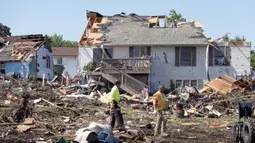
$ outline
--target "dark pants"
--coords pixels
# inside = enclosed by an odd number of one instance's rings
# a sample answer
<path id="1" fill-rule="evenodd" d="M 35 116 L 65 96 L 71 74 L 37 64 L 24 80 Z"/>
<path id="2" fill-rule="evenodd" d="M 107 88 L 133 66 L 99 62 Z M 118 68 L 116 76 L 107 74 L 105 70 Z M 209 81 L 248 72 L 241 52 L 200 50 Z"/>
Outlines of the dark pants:
<path id="1" fill-rule="evenodd" d="M 117 120 L 117 126 L 119 131 L 123 131 L 125 130 L 123 117 L 119 107 L 112 107 L 110 110 L 110 116 L 111 116 L 110 120 L 110 124 L 113 129 L 114 127 L 116 118 Z"/>

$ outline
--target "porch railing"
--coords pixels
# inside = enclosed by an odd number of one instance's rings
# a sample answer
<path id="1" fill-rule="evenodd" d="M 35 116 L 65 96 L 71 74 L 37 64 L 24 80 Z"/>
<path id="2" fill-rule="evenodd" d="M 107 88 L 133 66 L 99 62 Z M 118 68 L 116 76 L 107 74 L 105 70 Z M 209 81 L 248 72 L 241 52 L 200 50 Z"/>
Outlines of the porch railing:
<path id="1" fill-rule="evenodd" d="M 119 79 L 121 81 L 122 85 L 123 85 L 130 89 L 131 90 L 136 92 L 137 93 L 141 93 L 141 92 L 145 87 L 148 88 L 149 88 L 148 85 L 147 85 L 144 83 L 125 73 L 112 66 L 105 62 L 101 62 L 101 65 L 102 63 L 105 69 L 107 67 L 113 69 L 118 74 L 111 74 L 105 73 L 109 75 L 110 75 L 116 79 Z M 104 72 L 104 71 L 105 70 L 101 71 Z"/>
<path id="2" fill-rule="evenodd" d="M 136 71 L 143 71 L 150 72 L 150 61 L 149 59 L 145 59 L 137 58 L 133 59 L 129 58 L 130 59 L 102 59 L 102 61 L 110 65 L 119 70 Z"/>

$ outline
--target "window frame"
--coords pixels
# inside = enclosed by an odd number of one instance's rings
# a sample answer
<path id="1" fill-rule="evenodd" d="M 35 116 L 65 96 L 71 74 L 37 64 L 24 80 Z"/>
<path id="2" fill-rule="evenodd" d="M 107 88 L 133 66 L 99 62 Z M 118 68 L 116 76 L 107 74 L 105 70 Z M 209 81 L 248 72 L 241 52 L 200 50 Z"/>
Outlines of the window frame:
<path id="1" fill-rule="evenodd" d="M 129 58 L 141 58 L 143 56 L 150 56 L 151 54 L 151 46 L 130 46 L 129 49 Z M 144 54 L 146 55 L 143 55 Z"/>
<path id="2" fill-rule="evenodd" d="M 50 58 L 51 57 L 47 55 L 46 58 L 46 68 L 47 68 L 51 69 L 51 65 L 50 60 L 51 62 Z"/>
<path id="3" fill-rule="evenodd" d="M 179 60 L 180 66 L 192 66 L 192 47 L 180 47 L 179 56 Z M 182 59 L 183 55 L 182 57 L 182 50 L 185 48 L 189 48 L 190 52 L 189 55 L 190 53 L 190 59 L 189 63 L 190 61 L 189 65 L 186 65 L 181 62 L 183 62 Z"/>
<path id="4" fill-rule="evenodd" d="M 178 67 L 180 66 L 185 67 L 196 67 L 197 59 L 197 47 L 191 46 L 187 46 L 183 47 L 175 47 L 175 66 Z M 183 54 L 186 55 L 183 53 L 185 48 L 189 48 L 190 52 L 189 50 L 190 57 L 190 61 L 189 65 L 185 64 L 183 64 L 183 56 L 184 58 Z"/>
<path id="5" fill-rule="evenodd" d="M 61 57 L 57 57 L 56 60 L 57 64 L 56 62 L 56 65 L 63 65 L 63 58 Z M 59 63 L 59 59 L 61 62 L 62 63 Z"/>
<path id="6" fill-rule="evenodd" d="M 231 59 L 230 56 L 231 52 L 231 48 L 228 46 L 220 46 L 216 48 L 219 48 L 219 50 L 214 47 L 210 46 L 211 47 L 208 47 L 212 49 L 209 49 L 208 65 L 212 67 L 229 66 L 230 66 Z M 216 64 L 216 61 L 215 61 L 217 57 L 220 58 L 225 58 L 225 60 L 226 64 Z M 214 51 L 221 52 L 222 56 L 219 56 L 215 57 L 215 53 L 217 53 Z"/>
<path id="7" fill-rule="evenodd" d="M 194 79 L 190 80 L 191 79 L 186 79 L 184 80 L 175 80 L 175 88 L 182 87 L 184 87 L 185 85 L 184 81 L 185 83 L 185 81 L 188 82 L 188 85 L 186 86 L 193 87 L 199 88 L 199 80 Z M 196 81 L 196 86 L 192 86 L 192 81 Z M 179 87 L 177 84 L 179 81 L 181 83 Z"/>

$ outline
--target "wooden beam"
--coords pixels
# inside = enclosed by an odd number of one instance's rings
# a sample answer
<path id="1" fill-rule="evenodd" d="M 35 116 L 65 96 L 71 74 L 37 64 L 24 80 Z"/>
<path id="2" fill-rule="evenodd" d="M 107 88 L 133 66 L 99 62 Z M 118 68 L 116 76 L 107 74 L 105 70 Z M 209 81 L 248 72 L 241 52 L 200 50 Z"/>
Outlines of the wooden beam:
<path id="1" fill-rule="evenodd" d="M 90 20 L 90 16 L 87 21 L 87 23 L 85 27 L 85 29 L 80 39 L 79 44 L 81 44 L 81 46 L 83 46 L 81 42 L 83 41 L 84 36 L 86 36 L 86 34 L 88 26 Z"/>

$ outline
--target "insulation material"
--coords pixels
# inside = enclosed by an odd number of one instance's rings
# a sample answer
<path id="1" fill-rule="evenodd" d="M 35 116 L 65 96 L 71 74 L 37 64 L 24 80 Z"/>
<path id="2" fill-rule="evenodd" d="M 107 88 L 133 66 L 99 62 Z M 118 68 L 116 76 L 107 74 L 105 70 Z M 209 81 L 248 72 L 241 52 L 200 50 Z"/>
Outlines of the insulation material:
<path id="1" fill-rule="evenodd" d="M 110 20 L 106 17 L 104 17 L 101 22 L 102 24 L 105 23 L 110 22 Z"/>
<path id="2" fill-rule="evenodd" d="M 101 33 L 90 33 L 88 36 L 88 38 L 94 39 L 98 39 L 102 37 L 104 35 Z"/>
<path id="3" fill-rule="evenodd" d="M 98 23 L 94 23 L 92 27 L 93 29 L 97 29 L 101 27 L 97 25 L 99 24 Z"/>
<path id="4" fill-rule="evenodd" d="M 156 16 L 155 18 L 151 18 L 149 19 L 149 23 L 157 23 L 158 22 L 158 18 Z"/>

